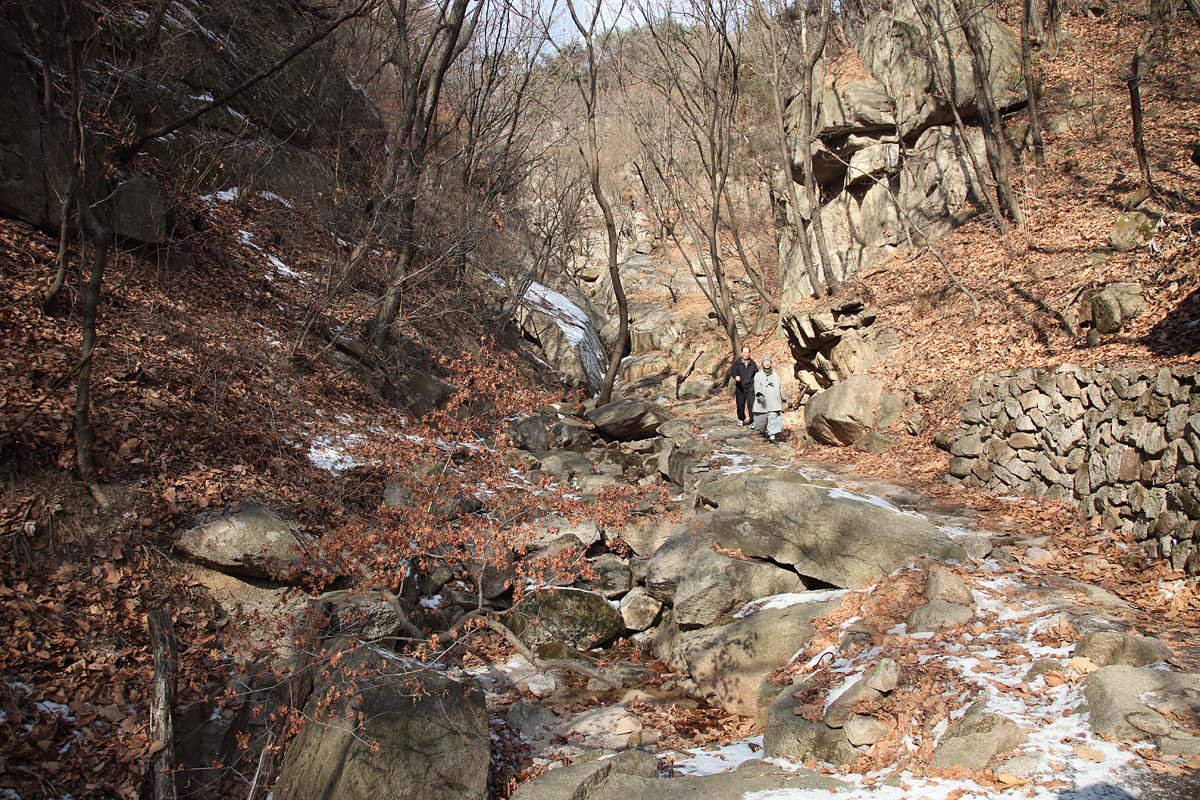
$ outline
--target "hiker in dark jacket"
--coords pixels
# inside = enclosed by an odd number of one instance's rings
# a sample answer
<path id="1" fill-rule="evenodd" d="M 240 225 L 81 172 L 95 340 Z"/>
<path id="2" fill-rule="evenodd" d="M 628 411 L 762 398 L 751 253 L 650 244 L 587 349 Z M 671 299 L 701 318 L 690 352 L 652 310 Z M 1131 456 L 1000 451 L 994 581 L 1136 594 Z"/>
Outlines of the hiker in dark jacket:
<path id="1" fill-rule="evenodd" d="M 752 420 L 752 405 L 754 377 L 758 370 L 757 364 L 750 358 L 750 347 L 743 347 L 741 351 L 741 358 L 735 360 L 730 373 L 734 381 L 735 388 L 736 410 L 740 425 L 749 425 Z"/>

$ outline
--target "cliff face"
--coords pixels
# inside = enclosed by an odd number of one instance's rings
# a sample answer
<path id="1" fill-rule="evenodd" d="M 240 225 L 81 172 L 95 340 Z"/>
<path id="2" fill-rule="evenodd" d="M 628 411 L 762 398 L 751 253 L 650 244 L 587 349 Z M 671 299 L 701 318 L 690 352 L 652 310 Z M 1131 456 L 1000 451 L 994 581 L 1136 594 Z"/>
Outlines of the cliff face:
<path id="1" fill-rule="evenodd" d="M 0 212 L 42 228 L 56 228 L 69 181 L 73 152 L 69 122 L 43 102 L 47 92 L 67 92 L 78 83 L 92 145 L 120 140 L 167 125 L 210 103 L 283 59 L 290 49 L 327 23 L 289 3 L 268 2 L 249 5 L 172 0 L 159 16 L 134 6 L 108 9 L 100 5 L 78 12 L 69 23 L 80 53 L 79 82 L 72 79 L 71 53 L 52 5 L 31 4 L 28 14 L 12 3 L 0 15 L 0 169 Z M 91 179 L 104 179 L 110 213 L 120 237 L 153 244 L 170 235 L 170 196 L 175 188 L 212 192 L 240 186 L 318 205 L 329 223 L 338 221 L 330 202 L 339 183 L 355 178 L 353 171 L 334 174 L 333 159 L 361 166 L 365 143 L 382 132 L 382 120 L 370 100 L 336 67 L 330 39 L 300 54 L 279 72 L 178 131 L 148 143 L 144 152 L 158 162 L 156 178 L 133 181 L 133 174 L 104 175 L 102 166 L 92 163 Z"/>
<path id="2" fill-rule="evenodd" d="M 977 129 L 972 58 L 949 0 L 904 0 L 878 12 L 866 24 L 857 49 L 866 76 L 851 79 L 835 75 L 814 90 L 813 137 L 811 144 L 813 175 L 825 200 L 818 208 L 835 273 L 843 280 L 895 253 L 896 248 L 913 238 L 918 244 L 939 238 L 962 221 L 982 195 L 970 159 L 986 164 L 982 133 Z M 988 83 L 1001 109 L 1019 107 L 1025 100 L 1018 41 L 990 9 L 983 9 L 975 21 L 984 48 Z M 785 306 L 811 293 L 798 247 L 786 238 L 779 247 Z M 790 107 L 793 149 L 801 148 L 799 97 Z M 786 209 L 790 220 L 813 218 L 812 208 Z M 954 125 L 955 109 L 968 126 L 962 133 Z M 810 228 L 815 260 L 820 256 Z"/>

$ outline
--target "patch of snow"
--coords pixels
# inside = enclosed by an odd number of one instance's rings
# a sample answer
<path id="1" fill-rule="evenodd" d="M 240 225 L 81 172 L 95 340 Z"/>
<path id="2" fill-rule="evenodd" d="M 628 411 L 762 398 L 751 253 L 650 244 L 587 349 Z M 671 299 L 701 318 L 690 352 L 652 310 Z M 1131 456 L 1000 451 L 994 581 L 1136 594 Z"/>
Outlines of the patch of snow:
<path id="1" fill-rule="evenodd" d="M 241 189 L 236 186 L 207 195 L 203 195 L 199 198 L 209 203 L 218 202 L 234 202 L 239 198 Z"/>
<path id="2" fill-rule="evenodd" d="M 441 593 L 430 597 L 423 597 L 419 599 L 419 605 L 424 608 L 431 609 L 437 609 L 441 607 L 443 600 Z"/>
<path id="3" fill-rule="evenodd" d="M 332 473 L 337 474 L 354 467 L 361 466 L 365 463 L 346 451 L 346 449 L 361 444 L 364 438 L 361 434 L 348 434 L 338 437 L 318 436 L 313 439 L 307 454 L 309 461 L 318 467 Z"/>
<path id="4" fill-rule="evenodd" d="M 258 195 L 264 199 L 270 201 L 277 202 L 289 209 L 293 208 L 293 203 L 289 200 L 271 191 L 259 191 Z"/>
<path id="5" fill-rule="evenodd" d="M 207 103 L 212 103 L 215 99 L 210 92 L 205 92 L 199 95 L 190 95 L 191 99 L 197 101 Z"/>
<path id="6" fill-rule="evenodd" d="M 840 487 L 833 487 L 828 489 L 829 497 L 835 499 L 848 499 L 869 504 L 899 514 L 923 518 L 925 516 L 912 511 L 903 510 L 895 506 L 883 498 L 875 495 L 853 492 Z"/>
<path id="7" fill-rule="evenodd" d="M 289 267 L 280 259 L 276 256 L 270 253 L 264 253 L 265 257 L 276 273 L 297 281 L 302 284 L 307 283 L 302 275 Z"/>
<path id="8" fill-rule="evenodd" d="M 763 736 L 756 736 L 709 751 L 701 750 L 684 750 L 690 757 L 673 763 L 674 771 L 684 775 L 701 776 L 717 774 L 733 770 L 747 761 L 761 758 L 763 751 Z"/>
<path id="9" fill-rule="evenodd" d="M 70 722 L 74 722 L 75 718 L 69 706 L 59 703 L 51 701 L 41 701 L 34 703 L 35 708 L 43 714 L 60 716 L 64 721 Z"/>
<path id="10" fill-rule="evenodd" d="M 807 603 L 821 602 L 841 598 L 850 591 L 845 589 L 833 589 L 835 590 L 812 591 L 796 593 L 784 593 L 757 599 L 746 604 L 734 617 L 741 618 L 757 612 L 772 609 L 781 609 Z"/>

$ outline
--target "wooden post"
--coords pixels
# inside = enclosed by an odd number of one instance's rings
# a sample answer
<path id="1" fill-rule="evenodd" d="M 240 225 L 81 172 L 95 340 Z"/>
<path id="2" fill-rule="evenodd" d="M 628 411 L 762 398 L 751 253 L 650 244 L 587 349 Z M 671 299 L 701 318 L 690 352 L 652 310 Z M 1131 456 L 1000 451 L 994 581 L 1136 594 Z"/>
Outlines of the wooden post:
<path id="1" fill-rule="evenodd" d="M 178 664 L 178 657 L 170 613 L 162 608 L 150 612 L 146 620 L 154 655 L 153 690 L 150 711 L 150 741 L 155 750 L 150 761 L 150 783 L 152 800 L 176 800 L 173 710 L 175 700 Z"/>

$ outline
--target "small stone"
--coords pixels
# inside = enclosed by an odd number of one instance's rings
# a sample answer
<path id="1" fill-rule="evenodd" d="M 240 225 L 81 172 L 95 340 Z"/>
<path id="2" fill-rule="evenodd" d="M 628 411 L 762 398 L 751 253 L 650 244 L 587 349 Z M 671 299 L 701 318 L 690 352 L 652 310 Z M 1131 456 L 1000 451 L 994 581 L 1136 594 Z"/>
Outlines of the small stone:
<path id="1" fill-rule="evenodd" d="M 1009 446 L 1016 450 L 1037 448 L 1039 443 L 1038 437 L 1031 433 L 1018 432 L 1012 435 L 1008 439 Z"/>
<path id="2" fill-rule="evenodd" d="M 1026 564 L 1035 565 L 1043 565 L 1051 562 L 1054 557 L 1053 553 L 1046 549 L 1041 547 L 1030 547 L 1024 553 L 1022 559 Z"/>
<path id="3" fill-rule="evenodd" d="M 1173 727 L 1169 720 L 1157 713 L 1151 712 L 1136 712 L 1125 715 L 1126 721 L 1138 729 L 1148 734 L 1156 736 L 1167 736 L 1173 731 Z"/>
<path id="4" fill-rule="evenodd" d="M 926 583 L 926 597 L 930 600 L 942 600 L 964 606 L 974 605 L 974 599 L 970 589 L 960 577 L 948 568 L 939 564 L 930 568 Z"/>
<path id="5" fill-rule="evenodd" d="M 854 714 L 854 708 L 861 700 L 877 700 L 882 697 L 882 693 L 870 687 L 864 679 L 860 679 L 841 694 L 830 704 L 822 718 L 825 724 L 831 728 L 842 728 Z"/>
<path id="6" fill-rule="evenodd" d="M 943 600 L 934 600 L 926 605 L 913 611 L 909 616 L 907 620 L 909 630 L 915 633 L 936 631 L 943 628 L 954 627 L 965 624 L 974 618 L 974 614 L 970 608 Z"/>
<path id="7" fill-rule="evenodd" d="M 874 717 L 859 715 L 854 715 L 846 723 L 843 728 L 846 738 L 854 746 L 868 746 L 884 739 L 890 733 L 887 725 Z"/>
<path id="8" fill-rule="evenodd" d="M 869 670 L 865 674 L 863 679 L 867 686 L 881 693 L 887 693 L 896 689 L 899 684 L 900 676 L 900 671 L 896 662 L 889 658 L 883 658 Z"/>
<path id="9" fill-rule="evenodd" d="M 558 685 L 554 677 L 545 673 L 537 673 L 522 681 L 520 685 L 536 697 L 541 698 L 547 697 L 557 691 Z"/>
<path id="10" fill-rule="evenodd" d="M 648 629 L 655 623 L 663 606 L 661 602 L 652 596 L 643 587 L 635 587 L 621 599 L 619 611 L 626 628 L 633 631 L 643 631 Z"/>
<path id="11" fill-rule="evenodd" d="M 979 460 L 974 458 L 959 457 L 951 457 L 948 468 L 949 474 L 957 478 L 964 478 L 972 474 L 975 466 Z"/>
<path id="12" fill-rule="evenodd" d="M 964 457 L 975 457 L 984 453 L 984 445 L 979 435 L 975 434 L 969 434 L 962 437 L 955 442 L 951 448 L 952 455 Z"/>

